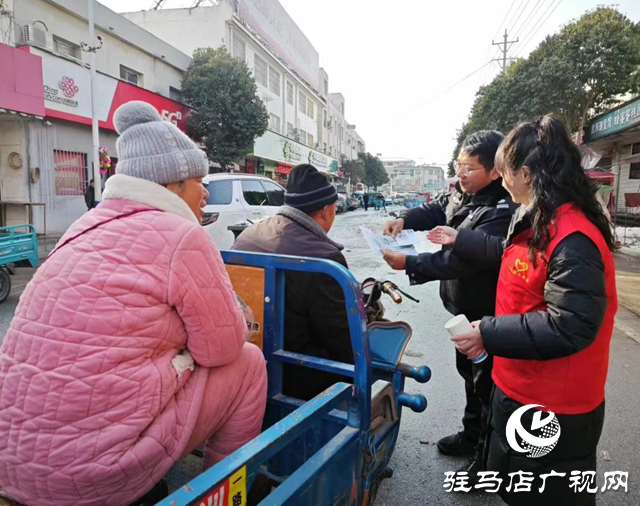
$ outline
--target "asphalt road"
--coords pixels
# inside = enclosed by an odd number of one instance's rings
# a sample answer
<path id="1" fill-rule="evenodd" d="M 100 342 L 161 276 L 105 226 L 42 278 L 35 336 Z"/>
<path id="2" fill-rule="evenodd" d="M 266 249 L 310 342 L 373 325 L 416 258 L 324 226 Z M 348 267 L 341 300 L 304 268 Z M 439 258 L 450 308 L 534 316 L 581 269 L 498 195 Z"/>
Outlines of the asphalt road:
<path id="1" fill-rule="evenodd" d="M 386 303 L 388 318 L 406 320 L 413 327 L 414 333 L 403 360 L 413 365 L 428 364 L 433 374 L 431 381 L 424 385 L 408 381 L 406 391 L 425 394 L 429 403 L 426 412 L 419 414 L 404 409 L 400 435 L 391 463 L 395 475 L 382 485 L 376 505 L 385 506 L 430 505 L 498 505 L 504 503 L 495 495 L 484 493 L 446 493 L 443 488 L 445 471 L 456 471 L 466 460 L 442 456 L 438 453 L 434 443 L 440 438 L 462 429 L 461 418 L 463 407 L 463 383 L 455 369 L 453 347 L 442 326 L 451 317 L 443 308 L 439 299 L 437 282 L 411 288 L 404 273 L 391 271 L 384 262 L 367 248 L 358 229 L 362 225 L 379 231 L 388 217 L 380 212 L 359 210 L 338 216 L 330 236 L 345 245 L 345 256 L 357 278 L 373 277 L 392 280 L 420 300 L 419 305 L 408 300 L 397 306 Z M 608 460 L 600 457 L 598 464 L 598 484 L 602 487 L 604 471 L 629 471 L 629 492 L 611 491 L 597 494 L 598 504 L 607 506 L 640 505 L 640 344 L 617 329 L 612 340 L 610 369 L 607 391 L 607 414 L 599 451 L 604 451 Z M 33 270 L 23 268 L 14 280 L 14 289 L 9 299 L 0 306 L 0 341 L 7 329 L 21 293 Z M 199 462 L 192 457 L 176 466 L 169 475 L 170 483 L 183 484 L 197 473 Z M 621 327 L 631 334 L 640 332 L 640 319 L 630 311 L 621 310 Z M 436 247 L 425 242 L 423 251 L 436 251 Z"/>
<path id="2" fill-rule="evenodd" d="M 444 491 L 444 472 L 458 470 L 467 460 L 439 455 L 434 443 L 442 437 L 462 430 L 461 418 L 464 404 L 464 391 L 463 382 L 456 372 L 454 349 L 443 328 L 444 324 L 451 316 L 442 306 L 438 292 L 438 282 L 410 287 L 405 274 L 393 271 L 379 258 L 368 250 L 359 233 L 360 224 L 378 232 L 388 218 L 381 213 L 360 210 L 339 216 L 330 235 L 345 246 L 345 256 L 358 280 L 371 275 L 379 279 L 390 279 L 420 300 L 420 305 L 407 300 L 399 306 L 386 305 L 388 317 L 405 320 L 413 327 L 414 333 L 403 360 L 413 365 L 427 364 L 433 372 L 431 382 L 423 385 L 407 380 L 407 391 L 424 394 L 428 400 L 428 409 L 419 415 L 404 408 L 400 436 L 390 464 L 395 474 L 381 486 L 377 502 L 379 506 L 431 505 L 494 505 L 504 504 L 498 496 L 486 493 L 448 493 Z M 600 455 L 598 463 L 598 484 L 602 488 L 604 471 L 629 471 L 629 492 L 609 491 L 597 494 L 597 504 L 607 506 L 640 505 L 640 344 L 617 329 L 612 340 L 609 377 L 607 387 L 607 416 L 598 452 L 606 451 L 609 462 Z M 640 330 L 640 320 L 627 311 L 621 310 L 626 326 Z M 422 251 L 437 251 L 437 246 L 425 243 Z"/>

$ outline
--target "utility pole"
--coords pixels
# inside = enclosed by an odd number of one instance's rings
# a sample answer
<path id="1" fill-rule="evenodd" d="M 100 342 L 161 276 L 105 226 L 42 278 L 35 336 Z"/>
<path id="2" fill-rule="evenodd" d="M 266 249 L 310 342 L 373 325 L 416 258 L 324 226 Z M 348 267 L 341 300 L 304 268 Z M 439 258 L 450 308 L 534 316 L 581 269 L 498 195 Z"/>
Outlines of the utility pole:
<path id="1" fill-rule="evenodd" d="M 507 60 L 512 60 L 516 58 L 507 58 L 508 49 L 509 50 L 513 44 L 519 42 L 519 37 L 514 41 L 509 41 L 508 39 L 507 28 L 505 31 L 503 38 L 503 42 L 495 43 L 492 39 L 492 45 L 497 45 L 502 53 L 502 58 L 498 58 L 491 60 L 494 61 L 502 62 L 501 65 L 503 72 L 506 68 L 507 64 Z"/>
<path id="2" fill-rule="evenodd" d="M 98 44 L 96 45 L 94 18 L 94 8 L 95 0 L 88 0 L 89 43 L 81 42 L 82 50 L 90 53 L 91 102 L 92 118 L 92 138 L 93 142 L 91 159 L 93 168 L 95 195 L 95 200 L 99 202 L 102 196 L 99 151 L 99 130 L 97 110 L 97 99 L 96 62 L 96 51 L 103 47 L 102 37 L 97 36 Z"/>

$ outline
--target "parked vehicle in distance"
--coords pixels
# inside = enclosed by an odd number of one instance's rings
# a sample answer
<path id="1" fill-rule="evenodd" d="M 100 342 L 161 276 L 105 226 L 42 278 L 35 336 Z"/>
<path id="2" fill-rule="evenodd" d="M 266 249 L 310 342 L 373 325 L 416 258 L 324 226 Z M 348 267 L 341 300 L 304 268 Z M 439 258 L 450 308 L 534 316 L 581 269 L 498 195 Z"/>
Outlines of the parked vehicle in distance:
<path id="1" fill-rule="evenodd" d="M 361 202 L 359 198 L 354 195 L 352 195 L 348 197 L 348 210 L 352 211 L 357 209 L 357 208 L 361 206 Z"/>
<path id="2" fill-rule="evenodd" d="M 336 212 L 338 213 L 342 213 L 347 211 L 348 209 L 348 200 L 345 194 L 341 193 L 338 193 L 338 200 L 336 204 Z"/>
<path id="3" fill-rule="evenodd" d="M 228 230 L 229 226 L 249 222 L 254 222 L 266 217 L 274 216 L 284 203 L 284 197 L 285 189 L 273 180 L 259 175 L 249 174 L 220 173 L 208 175 L 203 178 L 203 184 L 209 192 L 202 224 L 213 239 L 219 249 L 230 249 L 235 240 L 233 232 Z"/>

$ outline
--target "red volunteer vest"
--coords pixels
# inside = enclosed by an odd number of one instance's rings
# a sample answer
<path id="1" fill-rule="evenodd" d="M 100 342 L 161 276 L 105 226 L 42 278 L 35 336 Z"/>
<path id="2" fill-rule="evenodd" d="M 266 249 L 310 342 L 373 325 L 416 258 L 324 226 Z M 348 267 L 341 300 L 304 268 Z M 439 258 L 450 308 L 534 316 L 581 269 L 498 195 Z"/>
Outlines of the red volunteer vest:
<path id="1" fill-rule="evenodd" d="M 572 233 L 581 232 L 592 240 L 600 251 L 603 260 L 607 299 L 607 308 L 602 326 L 594 342 L 585 349 L 568 357 L 544 361 L 512 359 L 494 357 L 493 377 L 495 384 L 511 398 L 523 404 L 541 404 L 557 414 L 581 414 L 593 411 L 603 400 L 609 360 L 609 349 L 614 323 L 614 318 L 618 307 L 613 257 L 597 227 L 589 221 L 582 211 L 572 204 L 564 204 L 558 208 L 557 217 L 552 228 L 552 239 L 544 255 L 548 261 L 559 243 Z M 544 297 L 544 288 L 547 278 L 547 265 L 541 258 L 536 268 L 528 259 L 527 242 L 532 232 L 528 230 L 515 237 L 503 255 L 497 290 L 496 316 L 542 311 L 547 309 Z"/>

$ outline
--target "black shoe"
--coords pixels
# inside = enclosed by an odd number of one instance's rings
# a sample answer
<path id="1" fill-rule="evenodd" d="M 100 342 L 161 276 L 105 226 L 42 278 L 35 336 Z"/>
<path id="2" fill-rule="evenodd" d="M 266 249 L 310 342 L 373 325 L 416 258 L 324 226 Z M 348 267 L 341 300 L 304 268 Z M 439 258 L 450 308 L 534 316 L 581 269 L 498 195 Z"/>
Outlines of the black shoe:
<path id="1" fill-rule="evenodd" d="M 437 442 L 437 447 L 440 453 L 445 455 L 467 457 L 474 457 L 477 441 L 476 439 L 471 439 L 466 435 L 464 431 L 461 431 L 456 434 L 445 437 L 441 439 Z"/>
<path id="2" fill-rule="evenodd" d="M 456 474 L 459 475 L 459 473 L 467 473 L 469 479 L 465 481 L 465 486 L 471 488 L 471 492 L 479 490 L 474 488 L 479 481 L 478 473 L 480 470 L 480 465 L 476 459 L 471 459 L 463 466 L 457 470 Z"/>

